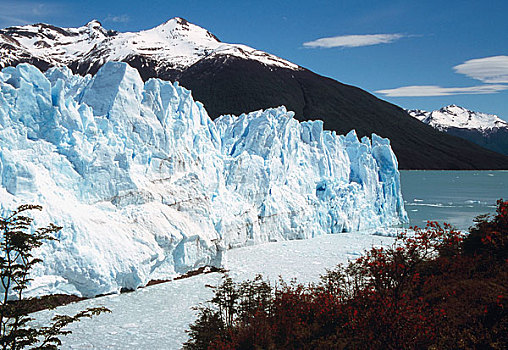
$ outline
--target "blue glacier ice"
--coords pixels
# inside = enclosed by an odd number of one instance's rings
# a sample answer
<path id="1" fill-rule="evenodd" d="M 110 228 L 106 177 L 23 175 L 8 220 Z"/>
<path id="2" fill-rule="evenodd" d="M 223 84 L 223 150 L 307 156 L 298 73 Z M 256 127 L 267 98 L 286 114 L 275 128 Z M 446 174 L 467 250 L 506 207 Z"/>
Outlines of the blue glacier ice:
<path id="1" fill-rule="evenodd" d="M 353 130 L 346 137 L 323 129 L 322 121 L 297 122 L 293 113 L 281 107 L 235 116 L 225 115 L 212 122 L 202 104 L 193 100 L 191 92 L 175 83 L 152 79 L 144 83 L 136 70 L 124 63 L 111 62 L 104 65 L 94 77 L 74 75 L 68 68 L 53 68 L 45 73 L 28 64 L 5 68 L 0 73 L 0 209 L 4 212 L 24 203 L 41 204 L 44 210 L 36 215 L 36 224 L 43 225 L 53 222 L 63 227 L 56 241 L 44 245 L 38 252 L 44 261 L 34 269 L 31 294 L 70 293 L 86 296 L 116 292 L 123 288 L 133 289 L 145 285 L 149 280 L 170 278 L 202 265 L 221 265 L 225 249 L 271 241 L 309 238 L 320 235 L 403 224 L 407 221 L 401 194 L 397 162 L 388 140 L 374 135 L 359 140 Z"/>

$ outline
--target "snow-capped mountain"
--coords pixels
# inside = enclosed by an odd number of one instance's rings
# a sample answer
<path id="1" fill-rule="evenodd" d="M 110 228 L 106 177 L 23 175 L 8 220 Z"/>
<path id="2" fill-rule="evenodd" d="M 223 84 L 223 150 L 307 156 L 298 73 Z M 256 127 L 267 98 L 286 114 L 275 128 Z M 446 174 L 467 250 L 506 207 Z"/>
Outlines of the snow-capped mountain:
<path id="1" fill-rule="evenodd" d="M 91 72 L 95 73 L 96 69 L 106 61 L 127 61 L 135 57 L 149 57 L 159 63 L 155 70 L 184 70 L 202 59 L 211 59 L 217 56 L 229 56 L 258 61 L 266 65 L 294 69 L 300 69 L 297 65 L 273 55 L 252 48 L 244 45 L 223 43 L 214 35 L 202 28 L 177 17 L 170 20 L 154 28 L 138 32 L 121 33 L 104 29 L 99 21 L 94 20 L 79 28 L 60 28 L 42 23 L 18 27 L 11 27 L 0 31 L 0 68 L 10 65 L 15 62 L 26 61 L 27 57 L 34 61 L 46 62 L 50 66 L 77 66 L 82 74 Z"/>
<path id="2" fill-rule="evenodd" d="M 487 134 L 496 129 L 503 128 L 508 129 L 508 123 L 495 115 L 471 111 L 456 105 L 449 105 L 438 110 L 430 112 L 419 110 L 409 110 L 410 115 L 429 125 L 441 131 L 445 131 L 450 128 L 458 128 L 476 130 Z"/>
<path id="3" fill-rule="evenodd" d="M 0 73 L 0 211 L 11 210 L 24 203 L 38 203 L 45 209 L 37 218 L 37 226 L 52 222 L 63 227 L 56 242 L 47 243 L 38 254 L 45 262 L 34 269 L 33 294 L 67 293 L 88 296 L 141 287 L 151 279 L 166 279 L 203 265 L 220 265 L 224 249 L 270 241 L 311 238 L 318 235 L 402 224 L 407 221 L 401 195 L 398 165 L 388 140 L 375 135 L 358 139 L 354 131 L 344 136 L 323 129 L 323 121 L 298 122 L 284 107 L 235 116 L 227 115 L 212 121 L 201 103 L 194 101 L 190 92 L 176 83 L 153 79 L 143 82 L 137 70 L 122 62 L 109 62 L 102 66 L 94 77 L 75 75 L 66 67 L 49 69 L 44 75 L 36 67 L 26 64 L 4 68 Z"/>
<path id="4" fill-rule="evenodd" d="M 450 105 L 431 112 L 420 110 L 409 110 L 408 113 L 415 118 L 439 130 L 455 136 L 461 137 L 478 144 L 484 147 L 503 154 L 508 155 L 508 123 L 495 115 L 472 111 L 456 105 Z"/>
<path id="5" fill-rule="evenodd" d="M 195 98 L 204 104 L 208 113 L 213 119 L 225 114 L 236 114 L 283 105 L 294 112 L 297 120 L 322 119 L 326 128 L 344 135 L 354 128 L 361 137 L 374 133 L 390 139 L 403 169 L 508 169 L 508 158 L 461 140 L 457 140 L 424 125 L 409 117 L 405 111 L 358 88 L 340 83 L 332 79 L 321 76 L 277 56 L 239 44 L 222 43 L 210 32 L 181 18 L 174 18 L 156 27 L 145 31 L 123 33 L 104 29 L 97 20 L 78 28 L 61 28 L 46 24 L 40 24 L 12 27 L 0 30 L 0 67 L 15 66 L 20 63 L 30 63 L 44 71 L 52 67 L 66 66 L 79 75 L 95 74 L 102 65 L 109 61 L 122 61 L 137 69 L 144 81 L 154 77 L 171 81 L 179 81 L 181 85 L 192 91 Z"/>

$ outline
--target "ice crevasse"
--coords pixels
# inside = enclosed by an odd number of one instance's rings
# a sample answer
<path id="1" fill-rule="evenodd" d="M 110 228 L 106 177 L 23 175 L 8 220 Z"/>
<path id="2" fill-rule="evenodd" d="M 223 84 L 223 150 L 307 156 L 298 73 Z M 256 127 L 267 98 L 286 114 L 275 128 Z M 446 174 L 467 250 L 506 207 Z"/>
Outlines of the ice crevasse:
<path id="1" fill-rule="evenodd" d="M 193 100 L 191 92 L 175 83 L 154 79 L 143 82 L 137 71 L 124 63 L 111 62 L 104 65 L 94 77 L 74 75 L 68 68 L 53 68 L 44 73 L 28 64 L 5 68 L 0 72 L 0 201 L 3 214 L 23 203 L 41 204 L 44 210 L 34 216 L 39 227 L 52 222 L 63 227 L 55 241 L 48 242 L 37 252 L 44 261 L 35 268 L 30 293 L 35 294 L 66 293 L 90 296 L 137 288 L 152 279 L 166 279 L 204 265 L 221 265 L 224 251 L 236 247 L 270 241 L 310 238 L 319 235 L 401 224 L 408 220 L 403 205 L 396 159 L 387 140 L 376 135 L 358 140 L 354 130 L 345 136 L 324 130 L 322 121 L 297 122 L 293 113 L 281 107 L 235 116 L 225 115 L 212 122 L 202 104 Z"/>

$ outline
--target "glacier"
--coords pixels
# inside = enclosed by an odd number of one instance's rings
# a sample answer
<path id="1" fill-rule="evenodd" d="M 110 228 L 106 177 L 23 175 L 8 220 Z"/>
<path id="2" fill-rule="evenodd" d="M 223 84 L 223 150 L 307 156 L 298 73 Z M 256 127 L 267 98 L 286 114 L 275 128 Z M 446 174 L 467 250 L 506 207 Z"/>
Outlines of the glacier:
<path id="1" fill-rule="evenodd" d="M 397 161 L 388 140 L 375 135 L 359 140 L 354 130 L 344 136 L 323 129 L 323 121 L 298 122 L 284 106 L 235 116 L 226 115 L 212 121 L 201 103 L 194 101 L 190 91 L 175 83 L 154 79 L 143 82 L 136 70 L 122 62 L 107 62 L 94 77 L 74 75 L 67 67 L 53 68 L 44 73 L 27 64 L 4 68 L 0 73 L 0 211 L 5 213 L 24 203 L 41 204 L 44 211 L 35 214 L 36 225 L 42 226 L 52 222 L 63 227 L 55 241 L 48 242 L 36 253 L 45 261 L 34 268 L 30 295 L 65 293 L 89 297 L 143 286 L 153 279 L 167 279 L 204 265 L 223 266 L 225 250 L 264 242 L 309 238 L 321 235 L 405 224 L 407 219 L 402 199 Z"/>

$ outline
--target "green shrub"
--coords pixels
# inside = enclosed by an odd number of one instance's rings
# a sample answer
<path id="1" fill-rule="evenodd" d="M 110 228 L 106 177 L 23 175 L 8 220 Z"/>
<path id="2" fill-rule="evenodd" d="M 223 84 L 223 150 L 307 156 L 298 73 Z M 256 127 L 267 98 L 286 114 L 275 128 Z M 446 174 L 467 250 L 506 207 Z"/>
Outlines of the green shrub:
<path id="1" fill-rule="evenodd" d="M 29 316 L 30 304 L 30 298 L 25 298 L 23 294 L 27 288 L 30 281 L 30 272 L 34 265 L 43 261 L 33 255 L 33 250 L 39 247 L 47 240 L 55 240 L 53 235 L 62 228 L 52 224 L 43 228 L 35 229 L 32 233 L 31 228 L 33 219 L 25 214 L 31 210 L 41 210 L 41 206 L 29 205 L 23 205 L 5 217 L 0 218 L 0 279 L 2 287 L 2 296 L 0 306 L 0 345 L 2 349 L 56 349 L 61 345 L 60 336 L 71 333 L 64 327 L 85 317 L 91 317 L 110 310 L 103 308 L 89 308 L 72 316 L 58 315 L 53 318 L 50 325 L 38 328 L 34 327 L 30 322 L 34 319 Z"/>

